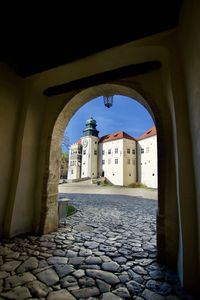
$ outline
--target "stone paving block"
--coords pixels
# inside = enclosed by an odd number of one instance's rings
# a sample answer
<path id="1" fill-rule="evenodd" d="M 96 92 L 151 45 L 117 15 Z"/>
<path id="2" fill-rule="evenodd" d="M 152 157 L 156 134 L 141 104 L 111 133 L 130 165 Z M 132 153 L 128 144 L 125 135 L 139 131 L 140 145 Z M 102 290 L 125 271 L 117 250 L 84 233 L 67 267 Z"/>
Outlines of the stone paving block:
<path id="1" fill-rule="evenodd" d="M 56 232 L 42 236 L 30 236 L 13 238 L 12 241 L 6 240 L 0 242 L 0 299 L 40 299 L 44 300 L 81 299 L 93 300 L 97 299 L 110 300 L 128 299 L 143 300 L 176 300 L 181 299 L 192 300 L 196 299 L 185 292 L 181 287 L 176 273 L 156 261 L 156 201 L 116 195 L 85 195 L 81 194 L 74 197 L 73 193 L 73 204 L 79 208 L 77 213 L 68 219 L 68 224 L 59 228 Z M 91 230 L 87 229 L 89 225 Z"/>

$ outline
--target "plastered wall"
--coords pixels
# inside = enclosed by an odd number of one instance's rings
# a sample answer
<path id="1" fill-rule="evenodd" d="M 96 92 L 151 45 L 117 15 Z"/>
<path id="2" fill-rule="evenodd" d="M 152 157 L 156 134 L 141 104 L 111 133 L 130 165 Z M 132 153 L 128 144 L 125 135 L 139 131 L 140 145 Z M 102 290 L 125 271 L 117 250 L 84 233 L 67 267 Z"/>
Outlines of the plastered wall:
<path id="1" fill-rule="evenodd" d="M 13 71 L 3 64 L 0 64 L 0 154 L 0 171 L 1 169 L 0 181 L 0 237 L 3 233 L 4 227 L 4 217 L 6 213 L 6 210 L 10 196 L 10 192 L 12 188 L 12 182 L 14 175 L 16 162 L 15 159 L 15 155 L 17 151 L 17 148 L 19 141 L 17 137 L 18 135 L 20 120 L 22 111 L 21 108 L 23 106 L 22 101 L 22 81 L 15 75 Z"/>
<path id="2" fill-rule="evenodd" d="M 157 170 L 157 135 L 150 137 L 138 141 L 138 165 L 139 163 L 138 168 L 139 182 L 140 182 L 146 185 L 147 187 L 156 188 L 158 187 Z M 143 149 L 143 153 L 141 153 L 141 149 Z"/>
<path id="3" fill-rule="evenodd" d="M 195 173 L 196 195 L 197 202 L 196 203 L 196 209 L 198 216 L 198 239 L 199 271 L 200 273 L 200 30 L 199 32 L 200 24 L 200 2 L 193 0 L 191 1 L 184 1 L 180 21 L 179 36 L 180 40 L 180 52 L 182 56 L 182 64 L 184 75 L 188 107 L 190 123 L 190 130 L 192 138 L 192 145 L 191 150 L 193 153 L 193 161 Z"/>

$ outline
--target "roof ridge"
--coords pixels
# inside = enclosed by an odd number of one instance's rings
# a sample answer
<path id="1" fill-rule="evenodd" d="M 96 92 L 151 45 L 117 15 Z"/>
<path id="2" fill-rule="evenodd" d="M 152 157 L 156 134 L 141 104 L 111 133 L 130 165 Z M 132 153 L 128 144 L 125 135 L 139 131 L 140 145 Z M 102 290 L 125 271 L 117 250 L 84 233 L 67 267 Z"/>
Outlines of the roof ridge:
<path id="1" fill-rule="evenodd" d="M 145 131 L 142 135 L 137 138 L 137 140 L 141 140 L 152 136 L 157 135 L 157 131 L 156 126 L 154 126 Z"/>
<path id="2" fill-rule="evenodd" d="M 101 138 L 100 136 L 99 143 L 104 142 L 110 141 L 113 140 L 121 139 L 125 138 L 135 140 L 137 139 L 135 138 L 124 131 L 116 131 L 116 132 L 102 136 Z"/>

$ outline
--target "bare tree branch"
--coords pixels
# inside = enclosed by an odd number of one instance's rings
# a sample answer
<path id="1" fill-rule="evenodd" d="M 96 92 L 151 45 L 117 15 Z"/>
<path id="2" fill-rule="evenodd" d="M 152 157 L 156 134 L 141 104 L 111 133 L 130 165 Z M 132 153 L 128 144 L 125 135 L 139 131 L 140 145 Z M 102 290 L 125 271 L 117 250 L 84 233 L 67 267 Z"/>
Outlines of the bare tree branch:
<path id="1" fill-rule="evenodd" d="M 65 129 L 63 138 L 61 146 L 62 150 L 62 153 L 68 153 L 69 151 L 69 146 L 70 144 L 68 134 L 66 129 Z"/>

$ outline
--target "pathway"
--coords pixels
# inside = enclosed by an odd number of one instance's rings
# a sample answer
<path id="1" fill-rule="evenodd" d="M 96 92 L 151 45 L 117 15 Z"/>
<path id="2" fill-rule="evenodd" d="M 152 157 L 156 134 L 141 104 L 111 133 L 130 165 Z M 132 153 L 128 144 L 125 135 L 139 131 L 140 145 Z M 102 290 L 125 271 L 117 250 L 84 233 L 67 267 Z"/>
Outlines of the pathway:
<path id="1" fill-rule="evenodd" d="M 96 299 L 109 300 L 132 299 L 161 300 L 194 299 L 181 289 L 175 272 L 156 262 L 156 217 L 157 201 L 124 194 L 120 188 L 120 194 L 115 194 L 116 189 L 112 191 L 108 189 L 99 187 L 95 194 L 90 194 L 92 187 L 85 185 L 85 189 L 81 187 L 75 191 L 80 192 L 76 195 L 72 189 L 63 185 L 60 189 L 60 197 L 68 197 L 73 205 L 77 207 L 77 213 L 67 219 L 67 226 L 62 225 L 58 231 L 41 237 L 34 236 L 18 237 L 0 243 L 0 299 L 44 299 L 51 300 Z M 66 190 L 71 193 L 66 194 Z"/>

